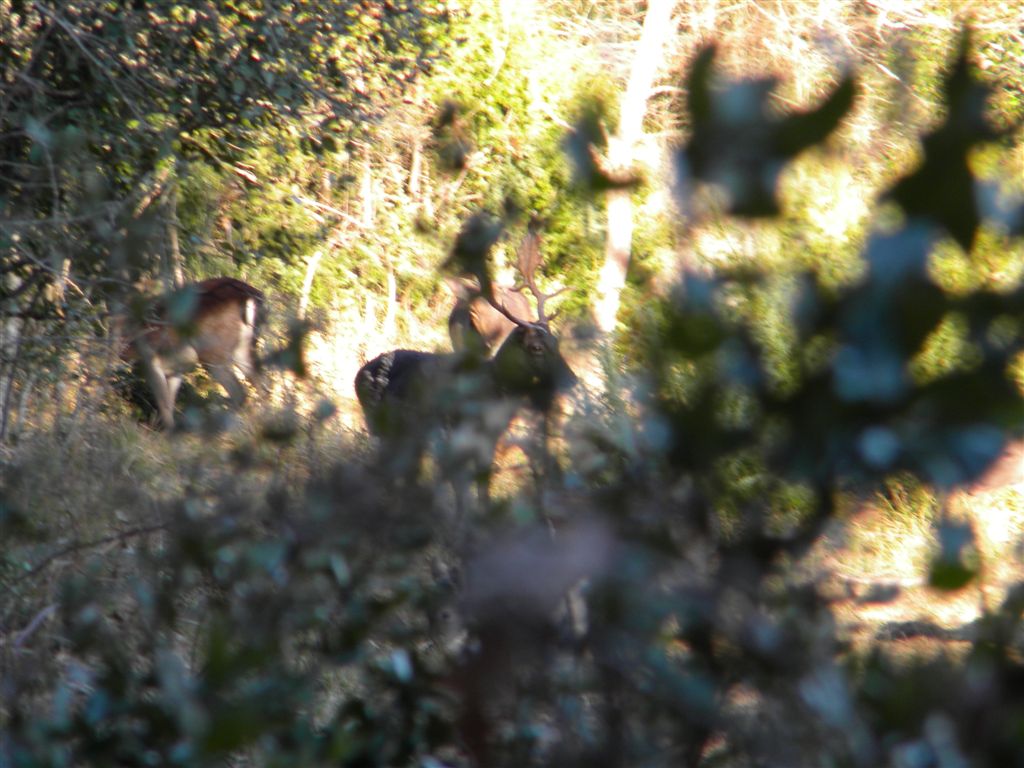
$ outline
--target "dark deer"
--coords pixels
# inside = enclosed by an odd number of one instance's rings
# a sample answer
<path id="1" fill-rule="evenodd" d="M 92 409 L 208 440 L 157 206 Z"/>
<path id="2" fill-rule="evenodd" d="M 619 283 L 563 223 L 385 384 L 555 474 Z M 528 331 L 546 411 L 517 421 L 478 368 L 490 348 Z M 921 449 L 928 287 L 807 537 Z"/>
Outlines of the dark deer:
<path id="1" fill-rule="evenodd" d="M 246 400 L 246 389 L 238 374 L 253 382 L 260 369 L 255 347 L 265 313 L 263 293 L 251 285 L 231 277 L 217 277 L 188 285 L 150 304 L 140 317 L 121 323 L 128 328 L 123 359 L 140 361 L 155 399 L 160 421 L 165 429 L 173 430 L 175 400 L 184 375 L 201 365 L 226 391 L 233 406 L 240 407 Z"/>
<path id="2" fill-rule="evenodd" d="M 537 301 L 537 322 L 522 319 L 492 295 L 480 295 L 513 326 L 493 357 L 488 359 L 479 349 L 466 348 L 453 353 L 432 353 L 400 349 L 380 355 L 363 366 L 356 375 L 355 388 L 369 431 L 382 441 L 382 454 L 395 470 L 408 475 L 418 473 L 421 460 L 431 443 L 439 446 L 436 456 L 443 474 L 454 480 L 476 480 L 479 499 L 486 499 L 496 444 L 517 412 L 522 406 L 545 415 L 551 411 L 557 394 L 574 386 L 577 378 L 561 354 L 557 338 L 550 331 L 543 306 L 549 297 L 538 290 L 533 276 L 539 262 L 538 254 L 527 247 L 520 249 L 519 270 Z"/>

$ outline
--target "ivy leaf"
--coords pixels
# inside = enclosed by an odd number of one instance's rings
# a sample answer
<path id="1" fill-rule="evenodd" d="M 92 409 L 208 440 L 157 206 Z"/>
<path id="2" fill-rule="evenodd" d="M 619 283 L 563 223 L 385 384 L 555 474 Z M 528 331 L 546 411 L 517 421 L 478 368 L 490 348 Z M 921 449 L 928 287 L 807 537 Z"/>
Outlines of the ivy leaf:
<path id="1" fill-rule="evenodd" d="M 617 166 L 610 161 L 608 154 L 609 141 L 605 127 L 607 109 L 600 100 L 593 100 L 586 105 L 565 140 L 565 148 L 573 168 L 573 177 L 576 184 L 592 195 L 614 189 L 626 189 L 634 187 L 640 182 L 640 174 L 631 166 Z"/>
<path id="2" fill-rule="evenodd" d="M 27 535 L 31 528 L 29 516 L 22 510 L 16 507 L 4 491 L 0 488 L 0 537 L 14 536 L 14 534 Z"/>
<path id="3" fill-rule="evenodd" d="M 261 365 L 289 371 L 298 378 L 302 379 L 308 377 L 308 368 L 305 356 L 308 338 L 311 327 L 308 323 L 297 319 L 289 321 L 286 345 L 273 350 L 260 361 Z"/>
<path id="4" fill-rule="evenodd" d="M 969 525 L 946 521 L 938 529 L 938 549 L 930 565 L 929 574 L 929 584 L 934 588 L 945 591 L 956 591 L 967 585 L 977 576 L 979 567 L 975 537 Z"/>
<path id="5" fill-rule="evenodd" d="M 710 353 L 719 348 L 728 337 L 728 329 L 715 304 L 715 300 L 722 287 L 718 283 L 696 274 L 690 274 L 672 296 L 672 311 L 665 334 L 666 341 L 672 349 L 691 359 Z"/>
<path id="6" fill-rule="evenodd" d="M 185 336 L 193 336 L 196 330 L 195 323 L 196 316 L 199 309 L 199 294 L 195 286 L 190 285 L 170 293 L 164 300 L 167 321 L 180 333 Z"/>
<path id="7" fill-rule="evenodd" d="M 946 118 L 942 124 L 922 140 L 924 156 L 920 165 L 883 194 L 882 200 L 895 200 L 909 217 L 920 217 L 943 227 L 966 252 L 971 249 L 981 219 L 978 200 L 978 184 L 968 165 L 968 153 L 976 145 L 998 139 L 1008 132 L 992 126 L 986 114 L 986 106 L 990 93 L 990 88 L 972 76 L 967 58 L 971 31 L 967 28 L 961 36 L 958 56 L 943 88 Z"/>
<path id="8" fill-rule="evenodd" d="M 450 171 L 462 171 L 468 167 L 470 157 L 474 151 L 474 146 L 469 129 L 460 115 L 461 107 L 453 101 L 446 101 L 441 108 L 433 128 L 437 155 L 441 168 Z"/>
<path id="9" fill-rule="evenodd" d="M 282 444 L 289 444 L 299 436 L 301 425 L 297 416 L 293 411 L 283 411 L 274 414 L 263 421 L 260 433 L 262 437 L 271 442 Z"/>
<path id="10" fill-rule="evenodd" d="M 692 134 L 689 142 L 677 158 L 681 189 L 688 189 L 691 178 L 719 187 L 728 195 L 730 212 L 740 216 L 761 217 L 776 215 L 780 210 L 776 197 L 778 179 L 786 163 L 804 150 L 823 141 L 836 127 L 852 106 L 856 91 L 856 82 L 852 75 L 845 75 L 818 108 L 777 116 L 767 100 L 779 83 L 774 77 L 734 81 L 716 87 L 713 70 L 715 46 L 708 46 L 699 53 L 691 67 L 686 85 Z"/>
<path id="11" fill-rule="evenodd" d="M 502 237 L 504 230 L 504 223 L 502 219 L 486 211 L 477 211 L 465 221 L 456 238 L 455 243 L 449 256 L 441 267 L 455 275 L 470 275 L 477 278 L 482 294 L 493 299 L 493 290 L 488 261 L 490 250 Z"/>

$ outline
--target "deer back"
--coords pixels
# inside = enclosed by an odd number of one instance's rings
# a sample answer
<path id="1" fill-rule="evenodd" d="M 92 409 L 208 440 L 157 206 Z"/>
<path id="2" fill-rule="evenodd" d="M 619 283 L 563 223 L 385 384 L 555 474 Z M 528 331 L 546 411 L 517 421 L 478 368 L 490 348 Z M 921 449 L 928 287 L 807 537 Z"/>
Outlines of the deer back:
<path id="1" fill-rule="evenodd" d="M 124 337 L 121 355 L 127 361 L 139 361 L 155 398 L 161 421 L 167 430 L 174 427 L 174 403 L 183 375 L 199 365 L 203 366 L 217 382 L 223 386 L 234 404 L 241 405 L 246 401 L 245 388 L 239 380 L 235 368 L 251 381 L 260 368 L 256 349 L 260 328 L 265 318 L 265 303 L 263 293 L 247 283 L 230 277 L 218 277 L 192 284 L 158 300 L 148 302 L 133 320 L 117 319 L 114 324 Z"/>
<path id="2" fill-rule="evenodd" d="M 199 297 L 196 315 L 197 333 L 195 339 L 195 345 L 200 362 L 206 365 L 232 363 L 247 371 L 258 371 L 259 360 L 256 350 L 257 341 L 266 315 L 265 298 L 262 292 L 250 285 L 234 278 L 222 277 L 203 281 L 197 284 Z"/>
<path id="3" fill-rule="evenodd" d="M 362 366 L 357 373 L 354 384 L 357 397 L 364 414 L 369 431 L 376 436 L 397 435 L 418 424 L 423 424 L 436 414 L 434 401 L 441 397 L 454 374 L 456 356 L 400 349 L 382 354 Z"/>
<path id="4" fill-rule="evenodd" d="M 143 320 L 134 323 L 138 328 L 129 334 L 125 357 L 132 359 L 147 354 L 159 358 L 167 368 L 183 371 L 198 364 L 209 365 L 235 364 L 247 372 L 258 370 L 258 358 L 254 350 L 266 314 L 264 293 L 237 278 L 219 277 L 201 281 L 185 287 L 171 297 L 164 297 L 152 303 Z"/>

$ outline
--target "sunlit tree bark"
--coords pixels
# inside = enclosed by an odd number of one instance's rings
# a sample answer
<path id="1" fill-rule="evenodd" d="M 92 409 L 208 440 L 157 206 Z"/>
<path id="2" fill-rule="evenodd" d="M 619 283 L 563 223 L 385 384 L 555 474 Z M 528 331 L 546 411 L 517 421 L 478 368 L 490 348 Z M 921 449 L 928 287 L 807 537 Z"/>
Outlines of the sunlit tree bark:
<path id="1" fill-rule="evenodd" d="M 608 139 L 608 167 L 613 170 L 628 169 L 633 163 L 634 148 L 641 137 L 647 102 L 657 72 L 664 59 L 665 44 L 672 32 L 671 15 L 677 0 L 651 0 L 648 5 L 626 89 L 621 98 L 618 131 Z M 630 258 L 633 223 L 631 192 L 629 188 L 618 188 L 607 191 L 607 233 L 604 264 L 600 273 L 594 319 L 600 331 L 609 332 L 614 329 L 622 290 L 624 286 Z"/>

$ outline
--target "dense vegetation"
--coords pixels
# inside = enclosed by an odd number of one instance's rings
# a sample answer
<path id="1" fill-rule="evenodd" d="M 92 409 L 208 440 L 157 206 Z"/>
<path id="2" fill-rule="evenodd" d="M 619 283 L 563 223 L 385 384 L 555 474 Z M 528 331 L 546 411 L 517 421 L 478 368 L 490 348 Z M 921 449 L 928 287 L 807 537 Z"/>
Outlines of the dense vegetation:
<path id="1" fill-rule="evenodd" d="M 0 242 L 0 766 L 115 765 L 1024 765 L 1021 582 L 984 592 L 991 565 L 974 525 L 942 501 L 982 475 L 1021 433 L 1024 234 L 1024 43 L 1013 10 L 932 2 L 905 5 L 821 3 L 814 12 L 784 1 L 722 11 L 699 2 L 675 3 L 676 28 L 631 168 L 605 163 L 618 96 L 637 51 L 621 53 L 640 34 L 641 4 L 324 2 L 202 3 L 0 2 Z M 393 346 L 443 347 L 448 300 L 442 270 L 498 279 L 527 222 L 544 222 L 544 288 L 565 286 L 557 328 L 582 379 L 547 445 L 536 423 L 518 431 L 484 508 L 457 520 L 441 461 L 416 482 L 397 486 L 384 475 L 351 402 L 351 375 L 363 360 Z M 225 419 L 203 381 L 181 434 L 165 435 L 140 424 L 115 389 L 110 319 L 143 283 L 234 274 L 266 289 L 275 312 L 263 353 L 276 370 L 272 395 L 237 421 Z M 879 643 L 852 647 L 836 623 L 830 577 L 813 554 L 848 508 L 897 482 L 939 501 L 906 511 L 935 525 L 925 579 L 937 595 L 978 589 L 986 603 L 960 648 L 901 658 Z M 607 230 L 605 196 L 628 190 L 636 217 L 627 289 L 614 338 L 596 335 L 588 320 Z M 485 235 L 471 248 L 451 248 L 465 222 L 486 222 Z"/>

